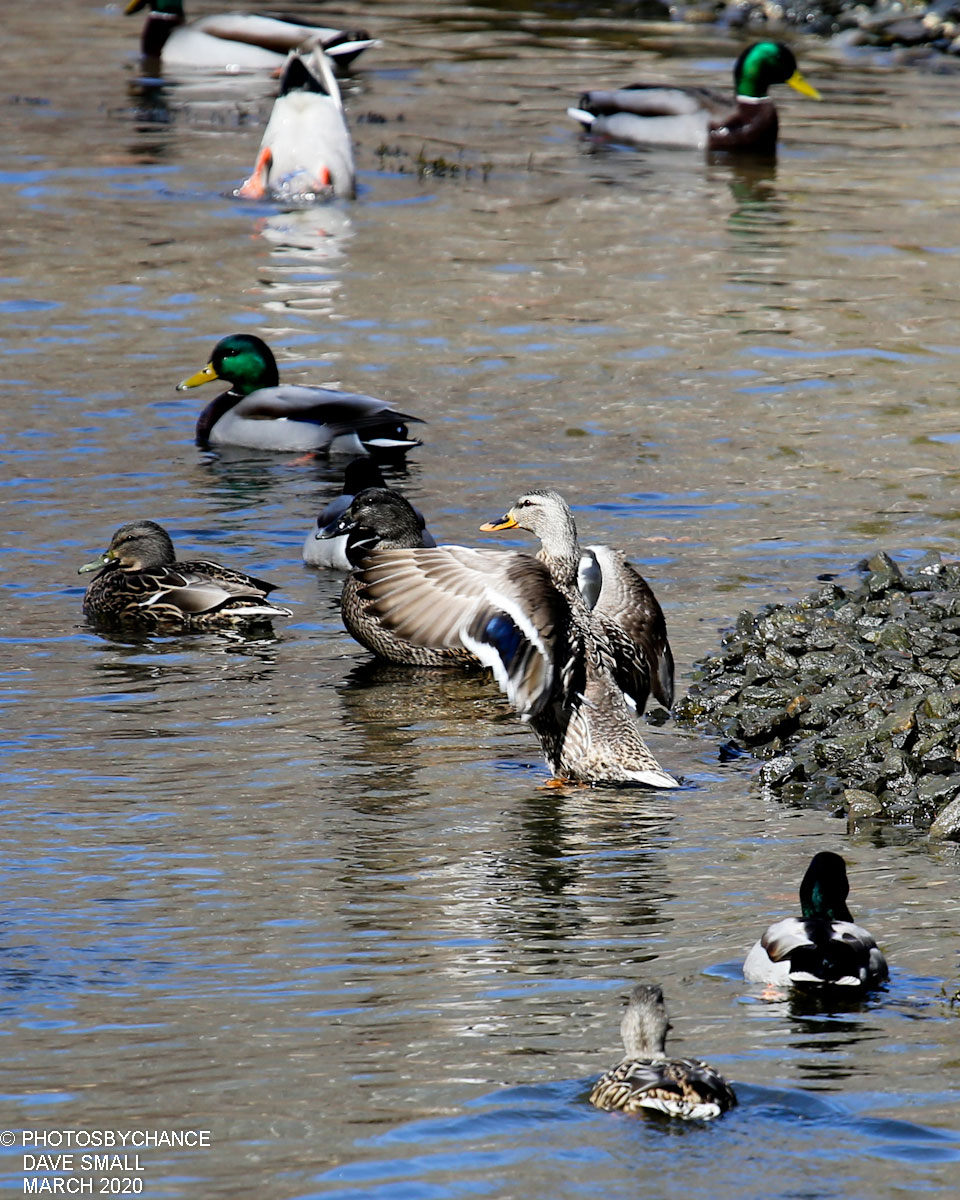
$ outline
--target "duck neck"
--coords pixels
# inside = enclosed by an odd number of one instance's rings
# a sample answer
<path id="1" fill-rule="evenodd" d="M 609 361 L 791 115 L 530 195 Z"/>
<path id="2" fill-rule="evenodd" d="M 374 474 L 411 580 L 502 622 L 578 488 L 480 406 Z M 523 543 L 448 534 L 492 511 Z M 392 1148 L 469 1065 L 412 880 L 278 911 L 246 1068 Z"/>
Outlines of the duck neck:
<path id="1" fill-rule="evenodd" d="M 668 1025 L 667 1019 L 658 1013 L 637 1010 L 631 1007 L 625 1015 L 621 1024 L 621 1032 L 624 1048 L 624 1056 L 626 1060 L 647 1059 L 663 1059 L 665 1055 L 665 1042 Z"/>
<path id="2" fill-rule="evenodd" d="M 208 449 L 210 444 L 210 435 L 217 422 L 243 398 L 241 393 L 232 389 L 222 394 L 204 408 L 197 421 L 195 432 L 196 445 L 202 449 Z"/>
<path id="3" fill-rule="evenodd" d="M 536 556 L 548 567 L 556 584 L 567 592 L 578 592 L 578 574 L 581 552 L 575 522 L 572 515 L 569 511 L 564 514 L 563 523 L 540 533 L 541 547 Z"/>
<path id="4" fill-rule="evenodd" d="M 167 40 L 176 28 L 184 23 L 184 17 L 182 11 L 178 13 L 159 12 L 153 11 L 148 15 L 143 28 L 141 39 L 141 54 L 146 58 L 160 59 Z"/>

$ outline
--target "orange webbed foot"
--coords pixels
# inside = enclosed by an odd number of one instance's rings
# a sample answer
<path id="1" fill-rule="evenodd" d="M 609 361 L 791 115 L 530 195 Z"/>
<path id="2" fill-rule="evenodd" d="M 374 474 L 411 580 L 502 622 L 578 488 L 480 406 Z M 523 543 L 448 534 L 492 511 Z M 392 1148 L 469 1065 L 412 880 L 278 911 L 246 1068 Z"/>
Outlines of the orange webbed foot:
<path id="1" fill-rule="evenodd" d="M 252 174 L 241 186 L 236 193 L 240 197 L 250 199 L 262 199 L 266 192 L 266 183 L 272 161 L 272 154 L 269 148 L 264 147 L 260 151 Z"/>

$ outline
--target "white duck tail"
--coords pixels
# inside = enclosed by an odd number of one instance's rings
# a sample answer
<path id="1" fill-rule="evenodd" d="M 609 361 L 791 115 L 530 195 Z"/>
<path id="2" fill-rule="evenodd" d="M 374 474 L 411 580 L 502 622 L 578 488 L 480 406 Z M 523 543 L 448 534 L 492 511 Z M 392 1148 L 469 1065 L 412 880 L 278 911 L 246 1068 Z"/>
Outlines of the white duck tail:
<path id="1" fill-rule="evenodd" d="M 351 198 L 355 195 L 355 171 L 351 141 L 344 118 L 341 94 L 328 55 L 317 45 L 307 54 L 295 51 L 289 55 L 282 74 L 280 90 L 262 139 L 253 173 L 237 191 L 241 198 L 261 199 L 267 196 L 282 200 L 311 200 L 332 195 Z"/>

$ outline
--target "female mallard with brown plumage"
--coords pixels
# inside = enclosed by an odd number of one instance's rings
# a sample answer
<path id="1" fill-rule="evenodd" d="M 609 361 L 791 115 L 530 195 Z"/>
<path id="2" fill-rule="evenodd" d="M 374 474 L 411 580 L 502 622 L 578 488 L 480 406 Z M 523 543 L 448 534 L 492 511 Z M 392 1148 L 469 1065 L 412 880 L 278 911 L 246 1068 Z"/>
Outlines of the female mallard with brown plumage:
<path id="1" fill-rule="evenodd" d="M 665 1044 L 670 1025 L 660 986 L 641 984 L 632 989 L 621 1024 L 621 1032 L 625 1053 L 620 1063 L 602 1076 L 593 1087 L 589 1097 L 590 1103 L 599 1109 L 633 1114 L 654 1111 L 678 1118 L 706 1120 L 722 1114 L 737 1104 L 735 1093 L 718 1072 L 700 1060 L 667 1058 Z"/>
<path id="2" fill-rule="evenodd" d="M 586 783 L 640 783 L 665 789 L 679 785 L 661 768 L 641 738 L 634 711 L 642 711 L 651 687 L 666 704 L 672 694 L 672 667 L 662 614 L 650 590 L 651 630 L 638 619 L 631 632 L 611 616 L 624 599 L 601 584 L 592 610 L 577 585 L 581 554 L 573 514 L 559 493 L 539 490 L 521 497 L 507 516 L 483 528 L 523 527 L 540 536 L 543 546 L 536 557 L 524 553 L 453 546 L 423 549 L 412 509 L 403 525 L 384 534 L 383 515 L 365 518 L 375 532 L 352 551 L 359 570 L 346 583 L 341 607 L 348 632 L 373 652 L 392 661 L 423 665 L 478 662 L 491 668 L 502 691 L 537 734 L 548 763 L 558 779 Z M 361 493 L 344 516 L 344 523 L 359 522 L 358 508 L 369 494 Z M 594 559 L 594 569 L 602 572 L 603 554 Z"/>
<path id="3" fill-rule="evenodd" d="M 208 560 L 177 561 L 170 536 L 160 525 L 144 520 L 125 524 L 116 531 L 107 550 L 96 559 L 78 568 L 80 573 L 99 571 L 85 592 L 83 610 L 89 619 L 104 624 L 136 625 L 145 629 L 194 629 L 227 628 L 266 622 L 277 616 L 292 616 L 291 611 L 266 599 L 276 585 Z"/>
<path id="4" fill-rule="evenodd" d="M 793 53 L 784 44 L 765 40 L 745 49 L 734 64 L 734 97 L 701 87 L 679 87 L 640 83 L 613 90 L 585 91 L 578 106 L 567 111 L 595 138 L 636 145 L 659 145 L 702 150 L 743 152 L 768 155 L 776 154 L 779 116 L 767 90 L 775 84 L 786 83 L 809 98 L 820 99 L 819 93 L 800 75 Z"/>
<path id="5" fill-rule="evenodd" d="M 183 0 L 129 0 L 124 13 L 131 15 L 150 5 L 141 36 L 141 55 L 148 60 L 162 59 L 167 68 L 188 68 L 212 71 L 276 70 L 281 68 L 288 53 L 302 46 L 309 48 L 319 45 L 335 61 L 345 66 L 365 49 L 376 44 L 365 32 L 345 31 L 244 13 L 227 13 L 206 16 L 186 24 Z"/>

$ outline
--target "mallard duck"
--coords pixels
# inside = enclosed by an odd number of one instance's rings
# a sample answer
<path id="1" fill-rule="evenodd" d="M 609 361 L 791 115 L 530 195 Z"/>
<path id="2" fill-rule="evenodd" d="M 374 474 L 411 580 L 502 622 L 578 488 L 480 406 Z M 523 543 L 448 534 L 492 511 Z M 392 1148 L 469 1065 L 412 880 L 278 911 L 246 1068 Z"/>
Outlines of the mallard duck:
<path id="1" fill-rule="evenodd" d="M 196 444 L 204 449 L 221 444 L 255 449 L 299 452 L 324 450 L 339 453 L 396 455 L 422 443 L 407 436 L 406 422 L 420 420 L 397 411 L 384 401 L 365 395 L 317 387 L 280 384 L 276 360 L 266 343 L 254 335 L 236 334 L 221 339 L 214 348 L 208 365 L 176 386 L 179 392 L 220 378 L 233 385 L 203 409 L 196 426 Z"/>
<path id="2" fill-rule="evenodd" d="M 373 544 L 365 540 L 378 532 L 391 541 L 396 528 L 404 529 L 406 514 L 405 506 L 384 506 L 379 517 L 366 496 L 367 508 L 353 512 L 341 529 L 339 524 L 356 496 L 368 489 L 386 490 L 392 495 L 399 495 L 388 488 L 377 465 L 371 458 L 359 458 L 350 462 L 345 469 L 342 491 L 324 509 L 317 518 L 316 527 L 308 533 L 303 546 L 302 556 L 305 564 L 348 572 Z M 411 506 L 419 528 L 420 541 L 405 540 L 402 544 L 434 547 L 436 542 L 426 529 L 423 513 Z M 370 528 L 371 515 L 374 519 L 375 529 Z"/>
<path id="3" fill-rule="evenodd" d="M 886 960 L 870 934 L 854 922 L 846 903 L 849 889 L 844 858 L 832 852 L 818 852 L 811 861 L 800 885 L 801 918 L 789 917 L 770 925 L 748 954 L 743 967 L 745 980 L 784 986 L 869 989 L 879 986 L 889 976 Z"/>
<path id="4" fill-rule="evenodd" d="M 152 521 L 142 520 L 124 524 L 114 533 L 108 549 L 98 558 L 80 567 L 79 573 L 99 571 L 86 590 L 82 609 L 89 618 L 107 624 L 137 625 L 144 629 L 167 628 L 193 629 L 226 628 L 265 622 L 277 616 L 292 616 L 291 611 L 266 599 L 276 585 L 207 560 L 177 561 L 169 533 Z"/>
<path id="5" fill-rule="evenodd" d="M 772 84 L 785 83 L 807 96 L 820 100 L 820 94 L 800 75 L 793 53 L 784 44 L 765 40 L 744 49 L 734 65 L 734 98 L 701 87 L 672 87 L 655 84 L 633 84 L 617 90 L 585 92 L 578 107 L 567 110 L 593 136 L 622 143 L 771 154 L 775 154 L 779 121 L 774 103 L 767 94 Z"/>
<path id="6" fill-rule="evenodd" d="M 720 1074 L 702 1061 L 691 1059 L 675 1059 L 666 1057 L 665 1042 L 670 1026 L 661 988 L 655 985 L 639 984 L 632 989 L 620 1027 L 625 1053 L 620 1063 L 602 1076 L 593 1087 L 588 1100 L 596 1107 L 606 1111 L 621 1111 L 634 1114 L 648 1109 L 683 1119 L 709 1119 L 719 1116 L 737 1104 L 736 1095 Z"/>
<path id="7" fill-rule="evenodd" d="M 581 555 L 573 515 L 563 498 L 554 491 L 535 491 L 522 496 L 507 517 L 481 528 L 508 528 L 508 518 L 539 535 L 544 546 L 536 558 L 525 553 L 453 546 L 372 550 L 346 584 L 342 604 L 345 625 L 354 637 L 374 652 L 393 661 L 425 665 L 478 661 L 492 670 L 496 680 L 524 720 L 529 721 L 557 779 L 586 783 L 641 783 L 662 789 L 679 786 L 658 764 L 643 741 L 623 690 L 629 690 L 641 710 L 651 679 L 648 666 L 624 630 L 611 637 L 611 620 L 588 606 L 576 582 Z M 411 522 L 408 537 L 419 533 Z"/>
<path id="8" fill-rule="evenodd" d="M 619 550 L 602 545 L 579 547 L 574 523 L 573 530 L 574 545 L 569 552 L 580 552 L 576 582 L 587 606 L 603 623 L 606 633 L 617 651 L 616 677 L 630 706 L 641 715 L 650 693 L 668 710 L 672 705 L 674 692 L 674 662 L 662 610 L 650 586 Z M 514 508 L 497 521 L 480 527 L 485 531 L 498 531 L 511 528 L 523 528 L 539 534 L 538 529 L 523 520 L 543 524 L 536 498 L 547 494 L 535 492 L 521 499 Z M 549 552 L 545 546 L 537 556 L 549 564 L 568 551 L 558 543 Z M 566 561 L 561 572 L 566 576 L 570 568 Z"/>
<path id="9" fill-rule="evenodd" d="M 291 51 L 283 70 L 279 92 L 263 135 L 253 173 L 238 189 L 237 196 L 259 200 L 267 194 L 278 200 L 312 200 L 332 195 L 352 199 L 355 195 L 355 171 L 351 139 L 345 122 L 340 92 L 328 58 L 322 49 L 316 48 L 308 55 Z"/>
<path id="10" fill-rule="evenodd" d="M 288 52 L 302 46 L 320 46 L 341 65 L 346 65 L 365 49 L 376 44 L 364 31 L 344 31 L 243 13 L 231 13 L 206 16 L 186 25 L 183 0 L 130 0 L 124 12 L 131 15 L 151 5 L 141 36 L 141 53 L 145 59 L 161 59 L 168 68 L 192 68 L 217 71 L 274 70 L 281 68 Z"/>

